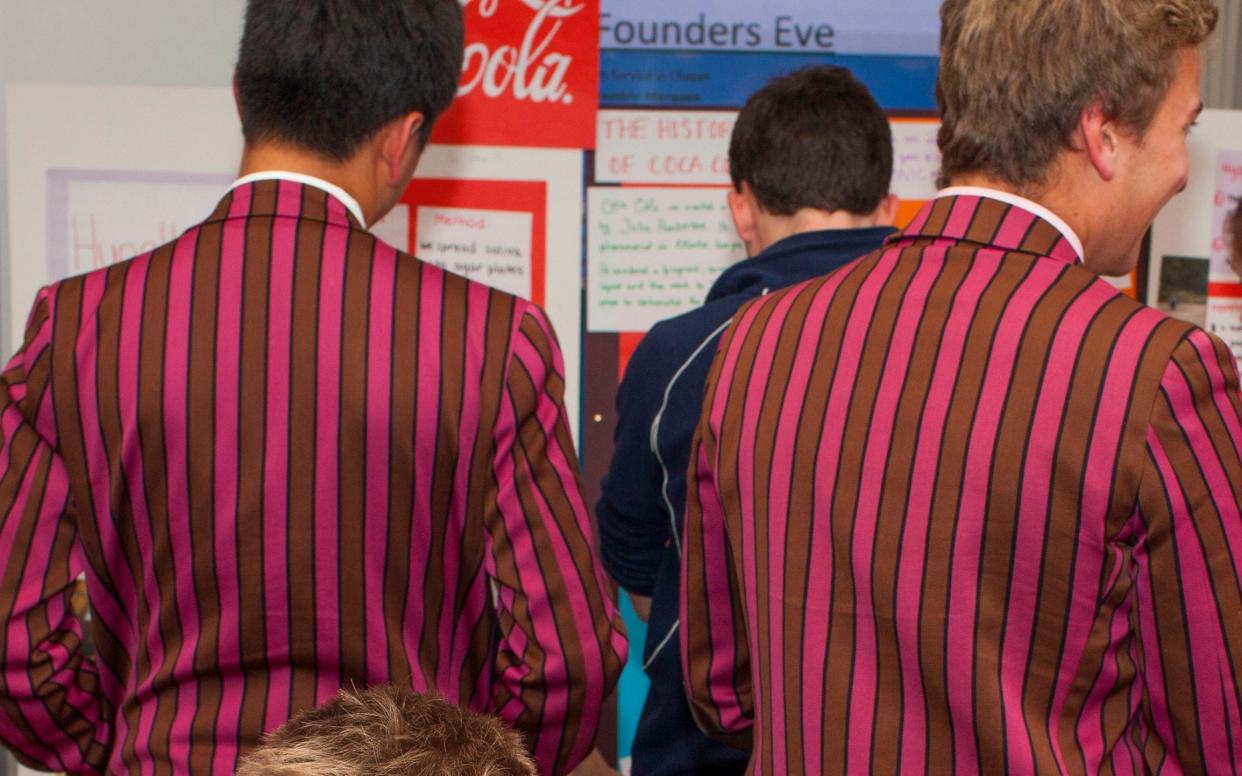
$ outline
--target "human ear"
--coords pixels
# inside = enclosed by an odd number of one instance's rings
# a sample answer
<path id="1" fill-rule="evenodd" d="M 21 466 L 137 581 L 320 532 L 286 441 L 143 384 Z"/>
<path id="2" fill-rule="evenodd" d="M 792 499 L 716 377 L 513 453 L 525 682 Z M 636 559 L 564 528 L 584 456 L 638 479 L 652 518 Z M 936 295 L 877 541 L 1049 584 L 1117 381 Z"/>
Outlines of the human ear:
<path id="1" fill-rule="evenodd" d="M 392 121 L 382 130 L 380 153 L 388 186 L 403 186 L 412 166 L 412 161 L 416 161 L 422 150 L 419 129 L 423 126 L 424 118 L 422 112 L 411 112 Z"/>
<path id="2" fill-rule="evenodd" d="M 890 194 L 882 199 L 875 212 L 875 222 L 877 226 L 891 226 L 895 225 L 899 209 L 900 201 L 897 196 Z"/>
<path id="3" fill-rule="evenodd" d="M 747 183 L 741 182 L 740 189 L 732 189 L 728 192 L 727 199 L 729 209 L 735 229 L 740 239 L 748 248 L 757 242 L 756 208 L 757 204 Z"/>
<path id="4" fill-rule="evenodd" d="M 1105 111 L 1101 102 L 1097 101 L 1087 107 L 1080 116 L 1078 131 L 1083 149 L 1090 163 L 1102 180 L 1109 183 L 1117 176 L 1119 165 L 1119 155 L 1120 151 L 1119 136 L 1120 129 L 1115 121 Z"/>

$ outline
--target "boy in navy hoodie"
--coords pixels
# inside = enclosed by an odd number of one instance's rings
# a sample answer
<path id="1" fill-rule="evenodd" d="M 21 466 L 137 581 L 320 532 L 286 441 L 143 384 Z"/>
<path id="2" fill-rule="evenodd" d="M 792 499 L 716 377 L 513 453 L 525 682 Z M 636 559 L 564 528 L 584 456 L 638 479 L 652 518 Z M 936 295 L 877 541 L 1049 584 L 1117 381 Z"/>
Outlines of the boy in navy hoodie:
<path id="1" fill-rule="evenodd" d="M 720 335 L 740 306 L 757 296 L 822 275 L 880 247 L 890 234 L 897 201 L 888 193 L 892 175 L 892 139 L 887 119 L 865 86 L 844 68 L 818 65 L 775 78 L 746 101 L 730 139 L 729 159 L 733 189 L 727 197 L 734 224 L 749 256 L 720 275 L 702 307 L 652 327 L 632 357 L 618 394 L 615 450 L 597 508 L 603 560 L 608 572 L 627 590 L 649 629 L 642 662 L 652 683 L 633 746 L 633 776 L 744 773 L 750 754 L 711 740 L 697 729 L 684 695 L 678 643 L 678 591 L 686 473 L 692 436 L 700 415 L 703 390 Z"/>

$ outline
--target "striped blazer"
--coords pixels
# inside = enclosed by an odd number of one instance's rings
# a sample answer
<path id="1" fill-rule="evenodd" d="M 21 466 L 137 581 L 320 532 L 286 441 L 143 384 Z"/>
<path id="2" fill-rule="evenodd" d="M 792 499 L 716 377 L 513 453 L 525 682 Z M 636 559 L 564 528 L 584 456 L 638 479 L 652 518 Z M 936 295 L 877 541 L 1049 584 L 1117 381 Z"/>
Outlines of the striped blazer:
<path id="1" fill-rule="evenodd" d="M 566 772 L 591 749 L 601 708 L 624 662 L 626 644 L 611 590 L 599 569 L 563 403 L 563 362 L 550 325 L 538 307 L 403 255 L 364 232 L 340 201 L 313 186 L 271 180 L 235 187 L 208 220 L 148 255 L 48 287 L 38 295 L 22 347 L 0 381 L 0 737 L 24 762 L 58 771 L 227 774 L 260 735 L 349 686 L 393 682 L 496 713 L 525 734 L 542 773 Z M 85 575 L 92 619 L 82 623 L 68 603 L 74 580 Z"/>
<path id="2" fill-rule="evenodd" d="M 835 273 L 757 301 L 739 311 L 716 356 L 690 466 L 683 575 L 683 659 L 693 707 L 702 726 L 728 741 L 753 746 L 752 773 L 1057 773 L 1230 772 L 1242 759 L 1242 518 L 1242 404 L 1234 359 L 1218 338 L 1128 299 L 1084 269 L 1066 236 L 1033 212 L 990 198 L 963 196 L 936 199 L 888 246 Z"/>

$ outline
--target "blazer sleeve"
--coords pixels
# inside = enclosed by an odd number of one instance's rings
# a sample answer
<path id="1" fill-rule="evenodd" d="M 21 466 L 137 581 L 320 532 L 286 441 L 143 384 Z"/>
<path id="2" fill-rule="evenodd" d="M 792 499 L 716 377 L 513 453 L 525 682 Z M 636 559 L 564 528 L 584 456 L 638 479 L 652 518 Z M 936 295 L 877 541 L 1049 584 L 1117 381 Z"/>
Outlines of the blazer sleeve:
<path id="1" fill-rule="evenodd" d="M 75 772 L 103 772 L 109 738 L 95 661 L 83 648 L 83 627 L 71 601 L 77 579 L 84 569 L 77 536 L 66 466 L 55 445 L 55 422 L 50 379 L 52 316 L 50 291 L 41 291 L 29 320 L 24 344 L 0 377 L 0 604 L 0 738 L 22 762 L 40 769 Z"/>
<path id="2" fill-rule="evenodd" d="M 729 398 L 732 375 L 722 374 L 723 355 L 730 349 L 736 325 L 728 331 L 713 364 L 704 396 L 703 413 L 692 444 L 687 479 L 687 499 L 683 545 L 681 598 L 680 603 L 682 662 L 690 707 L 700 728 L 709 736 L 740 749 L 751 749 L 754 710 L 747 622 L 739 576 L 739 565 L 727 527 L 740 516 L 728 514 L 718 486 L 717 471 L 718 421 Z"/>
<path id="3" fill-rule="evenodd" d="M 1138 657 L 1143 679 L 1144 716 L 1152 722 L 1145 754 L 1152 769 L 1177 762 L 1187 772 L 1208 772 L 1216 765 L 1237 761 L 1242 732 L 1242 589 L 1238 580 L 1242 564 L 1242 456 L 1242 406 L 1237 369 L 1231 353 L 1219 339 L 1196 329 L 1180 343 L 1165 371 L 1147 430 L 1145 467 L 1139 493 L 1140 540 L 1133 551 L 1136 566 Z"/>
<path id="4" fill-rule="evenodd" d="M 495 657 L 493 703 L 504 720 L 525 734 L 541 774 L 566 773 L 584 759 L 593 746 L 603 704 L 614 688 L 626 657 L 627 644 L 613 588 L 604 575 L 598 559 L 563 400 L 564 380 L 562 357 L 551 326 L 542 311 L 533 305 L 518 309 L 500 414 L 494 434 L 494 507 L 488 517 L 491 572 L 499 621 L 498 646 Z"/>

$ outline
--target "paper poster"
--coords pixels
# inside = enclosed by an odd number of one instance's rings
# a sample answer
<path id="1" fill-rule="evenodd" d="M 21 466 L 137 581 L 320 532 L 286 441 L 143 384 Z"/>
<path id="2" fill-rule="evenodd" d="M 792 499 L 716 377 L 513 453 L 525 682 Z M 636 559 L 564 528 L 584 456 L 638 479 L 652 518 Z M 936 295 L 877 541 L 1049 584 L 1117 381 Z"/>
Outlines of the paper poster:
<path id="1" fill-rule="evenodd" d="M 411 253 L 410 246 L 410 205 L 400 201 L 382 219 L 371 226 L 369 231 L 383 242 L 406 253 Z"/>
<path id="2" fill-rule="evenodd" d="M 1213 204 L 1211 270 L 1213 275 L 1219 277 L 1228 277 L 1234 274 L 1229 262 L 1230 239 L 1226 232 L 1227 219 L 1237 208 L 1242 207 L 1242 150 L 1220 150 L 1217 160 Z M 1242 241 L 1242 234 L 1234 238 Z"/>
<path id="3" fill-rule="evenodd" d="M 1162 261 L 1158 300 L 1158 308 L 1170 316 L 1203 327 L 1207 325 L 1207 306 L 1209 283 L 1209 262 L 1203 258 L 1172 256 L 1165 256 Z"/>
<path id="4" fill-rule="evenodd" d="M 934 197 L 938 189 L 937 185 L 942 159 L 937 140 L 940 124 L 938 120 L 895 119 L 890 122 L 892 129 L 894 147 L 892 193 L 904 201 L 925 201 Z"/>
<path id="5" fill-rule="evenodd" d="M 543 304 L 548 296 L 546 263 L 547 187 L 545 183 L 528 181 L 499 181 L 420 178 L 412 182 L 402 200 L 411 216 L 407 218 L 409 232 L 405 247 L 410 253 L 459 275 Z"/>
<path id="6" fill-rule="evenodd" d="M 723 189 L 592 188 L 588 200 L 588 327 L 591 332 L 644 331 L 659 321 L 702 306 L 713 282 L 725 268 L 745 257 L 745 251 L 733 228 Z"/>
<path id="7" fill-rule="evenodd" d="M 762 4 L 737 0 L 688 0 L 674 4 L 661 0 L 602 0 L 601 43 L 604 48 L 658 47 L 690 50 L 807 51 L 841 54 L 900 55 L 934 55 L 938 54 L 939 0 L 774 0 Z"/>
<path id="8" fill-rule="evenodd" d="M 1206 274 L 1207 285 L 1201 321 L 1196 317 L 1195 322 L 1229 342 L 1236 357 L 1242 358 L 1242 339 L 1238 332 L 1242 320 L 1237 314 L 1242 303 L 1242 282 L 1229 266 L 1225 230 L 1226 217 L 1242 195 L 1242 111 L 1204 110 L 1187 140 L 1190 171 L 1186 188 L 1174 197 L 1158 216 L 1151 230 L 1151 263 L 1148 286 L 1140 298 L 1167 311 L 1163 280 L 1167 273 L 1162 265 L 1172 257 L 1198 257 L 1201 274 Z"/>
<path id="9" fill-rule="evenodd" d="M 419 257 L 464 277 L 527 299 L 532 298 L 532 251 L 533 213 L 455 208 L 419 207 L 416 230 L 416 252 Z"/>
<path id="10" fill-rule="evenodd" d="M 599 0 L 459 0 L 465 13 L 466 37 L 462 79 L 456 101 L 437 123 L 432 140 L 438 143 L 535 147 L 591 148 L 594 140 L 594 117 L 598 102 L 599 67 L 598 48 Z"/>
<path id="11" fill-rule="evenodd" d="M 737 111 L 684 111 L 600 110 L 597 122 L 595 182 L 653 185 L 729 185 L 728 150 Z M 895 118 L 890 120 L 894 144 L 892 192 L 907 204 L 902 213 L 909 216 L 925 201 L 935 196 L 941 158 L 937 143 L 938 122 L 930 119 Z"/>
<path id="12" fill-rule="evenodd" d="M 243 144 L 231 89 L 64 86 L 42 85 L 9 85 L 5 91 L 8 137 L 9 243 L 0 253 L 9 260 L 5 299 L 0 304 L 7 319 L 7 357 L 24 331 L 25 320 L 38 289 L 51 281 L 111 264 L 158 246 L 209 216 L 235 177 Z"/>
<path id="13" fill-rule="evenodd" d="M 938 60 L 939 0 L 774 0 L 762 4 L 737 0 L 686 0 L 674 4 L 663 0 L 602 0 L 600 19 L 601 80 L 600 103 L 607 107 L 699 107 L 703 109 L 737 107 L 769 78 L 806 65 L 829 63 L 848 67 L 873 90 L 881 104 L 887 109 L 934 110 L 934 86 Z"/>
<path id="14" fill-rule="evenodd" d="M 1233 284 L 1227 288 L 1212 288 L 1212 294 L 1207 298 L 1206 315 L 1206 329 L 1220 338 L 1229 346 L 1236 357 L 1242 357 L 1242 284 Z"/>
<path id="15" fill-rule="evenodd" d="M 419 209 L 434 208 L 528 214 L 530 219 L 530 298 L 546 311 L 559 341 L 566 368 L 565 405 L 575 439 L 579 440 L 582 343 L 582 271 L 584 204 L 584 156 L 581 150 L 440 145 L 427 148 L 402 203 L 409 208 L 408 245 L 416 255 L 423 237 L 419 229 Z"/>
<path id="16" fill-rule="evenodd" d="M 202 221 L 210 215 L 234 178 L 231 174 L 212 174 L 71 170 L 48 170 L 47 175 L 48 259 L 47 280 L 51 281 L 105 267 L 147 252 L 176 238 L 186 229 Z"/>
<path id="17" fill-rule="evenodd" d="M 680 111 L 602 110 L 598 117 L 595 181 L 600 182 L 621 182 L 643 184 L 729 185 L 728 148 L 738 111 Z"/>

